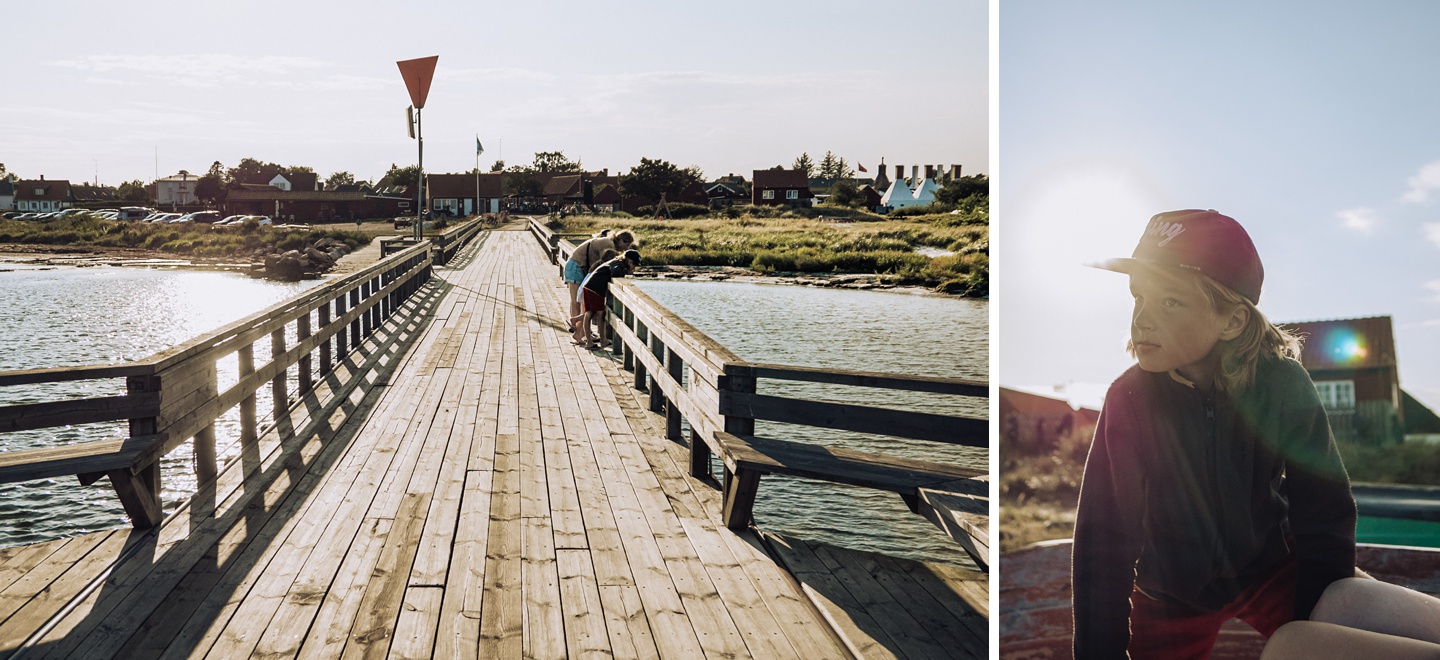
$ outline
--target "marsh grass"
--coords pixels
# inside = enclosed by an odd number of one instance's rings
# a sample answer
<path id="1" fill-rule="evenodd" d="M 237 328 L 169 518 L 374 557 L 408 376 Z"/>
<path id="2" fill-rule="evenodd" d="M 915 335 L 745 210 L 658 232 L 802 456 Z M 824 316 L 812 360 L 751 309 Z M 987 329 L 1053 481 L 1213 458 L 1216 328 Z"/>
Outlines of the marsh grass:
<path id="1" fill-rule="evenodd" d="M 927 286 L 941 291 L 976 296 L 988 295 L 988 226 L 985 215 L 968 215 L 963 223 L 955 214 L 924 215 L 892 220 L 861 211 L 845 211 L 846 223 L 815 215 L 835 216 L 835 209 L 820 207 L 801 211 L 769 209 L 736 217 L 711 217 L 664 220 L 616 216 L 574 216 L 551 225 L 562 233 L 593 233 L 603 228 L 632 230 L 640 240 L 642 253 L 647 264 L 746 267 L 765 273 L 874 273 L 889 283 Z M 914 250 L 923 246 L 955 253 L 931 258 Z"/>
<path id="2" fill-rule="evenodd" d="M 371 242 L 372 236 L 361 232 L 331 229 L 297 230 L 272 228 L 267 226 L 219 227 L 203 224 L 154 224 L 109 220 L 89 215 L 40 222 L 8 220 L 0 221 L 0 243 L 37 244 L 103 248 L 140 248 L 186 256 L 215 258 L 245 256 L 262 249 L 283 251 L 297 248 L 323 238 L 332 238 L 343 242 L 352 251 Z"/>

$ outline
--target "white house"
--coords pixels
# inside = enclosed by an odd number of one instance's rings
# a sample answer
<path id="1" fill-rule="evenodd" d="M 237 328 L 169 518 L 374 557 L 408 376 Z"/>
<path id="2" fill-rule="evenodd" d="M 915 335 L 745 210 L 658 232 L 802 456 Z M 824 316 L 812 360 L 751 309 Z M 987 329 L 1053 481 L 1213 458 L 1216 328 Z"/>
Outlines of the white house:
<path id="1" fill-rule="evenodd" d="M 175 175 L 156 180 L 156 202 L 161 205 L 190 205 L 197 204 L 198 200 L 195 195 L 195 189 L 199 179 L 198 175 L 191 174 L 183 169 Z"/>

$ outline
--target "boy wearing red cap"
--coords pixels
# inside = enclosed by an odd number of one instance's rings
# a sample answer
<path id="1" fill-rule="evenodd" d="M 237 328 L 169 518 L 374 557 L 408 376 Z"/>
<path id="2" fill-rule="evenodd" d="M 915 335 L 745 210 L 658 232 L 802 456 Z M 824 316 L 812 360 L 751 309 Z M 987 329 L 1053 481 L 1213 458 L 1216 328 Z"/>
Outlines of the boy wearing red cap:
<path id="1" fill-rule="evenodd" d="M 1129 348 L 1139 363 L 1117 379 L 1108 392 L 1084 472 L 1077 514 L 1072 562 L 1076 658 L 1207 658 L 1223 622 L 1238 617 L 1268 636 L 1290 620 L 1305 620 L 1330 583 L 1354 575 L 1356 509 L 1347 477 L 1314 385 L 1298 361 L 1298 339 L 1269 322 L 1257 309 L 1264 271 L 1249 235 L 1235 220 L 1213 211 L 1188 210 L 1154 215 L 1131 259 L 1112 260 L 1099 267 L 1128 274 L 1134 302 Z"/>

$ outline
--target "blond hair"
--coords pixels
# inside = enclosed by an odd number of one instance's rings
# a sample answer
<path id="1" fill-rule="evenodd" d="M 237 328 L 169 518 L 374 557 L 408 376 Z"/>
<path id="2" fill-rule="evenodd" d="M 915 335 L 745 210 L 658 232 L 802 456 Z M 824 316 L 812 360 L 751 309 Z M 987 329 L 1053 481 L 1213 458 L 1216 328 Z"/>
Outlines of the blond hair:
<path id="1" fill-rule="evenodd" d="M 1248 312 L 1248 321 L 1236 338 L 1219 341 L 1220 363 L 1216 378 L 1218 388 L 1232 393 L 1253 385 L 1258 362 L 1267 357 L 1299 360 L 1301 352 L 1301 338 L 1287 330 L 1270 322 L 1249 299 L 1205 275 L 1196 273 L 1194 276 L 1201 290 L 1216 312 L 1224 316 L 1243 306 Z"/>
<path id="2" fill-rule="evenodd" d="M 1235 338 L 1218 342 L 1219 364 L 1214 385 L 1221 391 L 1236 392 L 1249 387 L 1253 384 L 1259 361 L 1268 358 L 1300 360 L 1302 340 L 1299 336 L 1269 321 L 1248 298 L 1206 275 L 1188 270 L 1175 269 L 1169 271 L 1196 285 L 1217 314 L 1224 318 L 1243 306 L 1247 311 L 1247 322 Z M 1134 357 L 1133 343 L 1127 341 L 1127 352 Z"/>

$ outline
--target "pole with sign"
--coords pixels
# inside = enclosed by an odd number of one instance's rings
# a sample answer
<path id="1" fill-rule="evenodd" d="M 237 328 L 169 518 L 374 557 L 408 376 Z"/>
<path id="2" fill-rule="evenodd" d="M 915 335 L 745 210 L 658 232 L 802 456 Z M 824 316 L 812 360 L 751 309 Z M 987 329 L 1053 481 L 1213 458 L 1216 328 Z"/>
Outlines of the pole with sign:
<path id="1" fill-rule="evenodd" d="M 420 113 L 424 106 L 439 56 L 432 56 L 418 59 L 399 61 L 397 63 L 411 98 L 413 110 L 412 137 L 416 139 L 418 144 L 417 183 L 419 194 L 417 200 L 417 216 L 414 225 L 414 235 L 417 242 L 423 239 L 423 228 L 424 214 L 427 204 L 425 177 L 423 166 L 423 138 Z"/>

